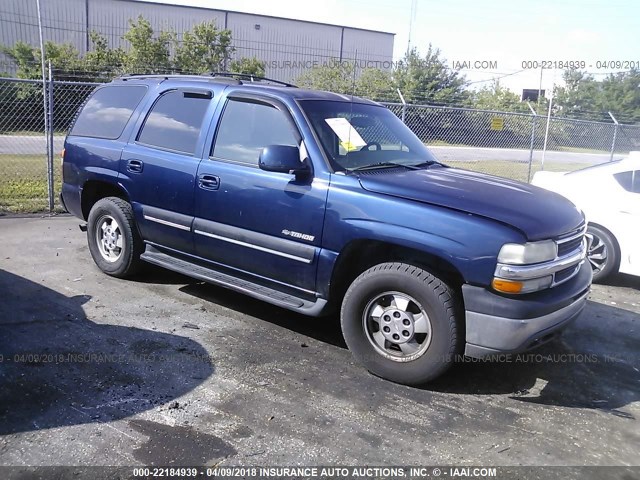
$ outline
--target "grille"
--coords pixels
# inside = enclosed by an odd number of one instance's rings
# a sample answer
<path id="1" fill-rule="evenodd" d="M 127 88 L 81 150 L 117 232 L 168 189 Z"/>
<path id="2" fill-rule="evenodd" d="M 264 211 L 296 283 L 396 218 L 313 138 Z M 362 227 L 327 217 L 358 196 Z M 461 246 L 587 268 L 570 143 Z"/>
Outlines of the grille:
<path id="1" fill-rule="evenodd" d="M 573 277 L 575 273 L 579 270 L 580 264 L 575 265 L 560 271 L 556 272 L 554 278 L 554 285 L 560 284 L 569 279 Z"/>
<path id="2" fill-rule="evenodd" d="M 584 236 L 582 234 L 581 236 L 563 243 L 558 243 L 558 257 L 562 257 L 577 250 L 581 247 L 583 240 Z"/>

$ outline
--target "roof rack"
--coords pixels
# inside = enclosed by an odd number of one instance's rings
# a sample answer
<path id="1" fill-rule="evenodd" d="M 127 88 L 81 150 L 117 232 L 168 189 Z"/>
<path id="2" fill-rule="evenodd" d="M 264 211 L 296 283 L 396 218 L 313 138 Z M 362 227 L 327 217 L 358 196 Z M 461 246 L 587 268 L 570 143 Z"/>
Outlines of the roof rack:
<path id="1" fill-rule="evenodd" d="M 133 74 L 124 74 L 117 77 L 113 80 L 121 80 L 125 81 L 128 79 L 148 79 L 159 78 L 163 79 L 174 78 L 183 78 L 196 79 L 201 80 L 207 77 L 202 75 L 186 74 L 140 74 L 137 73 Z"/>
<path id="2" fill-rule="evenodd" d="M 238 73 L 230 72 L 211 72 L 210 75 L 214 77 L 238 78 L 252 82 L 260 81 L 269 82 L 288 87 L 297 88 L 297 86 L 289 83 L 265 77 L 249 74 Z"/>
<path id="3" fill-rule="evenodd" d="M 225 81 L 230 83 L 235 80 L 234 84 L 243 84 L 242 80 L 253 82 L 268 82 L 288 87 L 297 88 L 297 86 L 289 83 L 265 77 L 248 74 L 229 72 L 211 72 L 207 74 L 157 74 L 124 74 L 113 80 L 120 80 L 125 81 L 129 79 L 146 79 L 159 78 L 163 79 L 176 78 L 202 80 L 207 78 L 220 81 Z"/>

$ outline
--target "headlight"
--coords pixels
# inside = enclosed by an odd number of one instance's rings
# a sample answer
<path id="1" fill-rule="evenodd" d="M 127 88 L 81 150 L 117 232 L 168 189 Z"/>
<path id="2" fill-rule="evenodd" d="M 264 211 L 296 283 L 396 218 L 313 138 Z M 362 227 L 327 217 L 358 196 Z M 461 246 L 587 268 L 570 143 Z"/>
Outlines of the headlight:
<path id="1" fill-rule="evenodd" d="M 513 244 L 511 243 L 503 245 L 498 256 L 498 262 L 501 263 L 515 265 L 534 264 L 554 260 L 557 255 L 557 246 L 555 242 L 551 240 L 536 242 L 530 242 L 523 244 Z"/>

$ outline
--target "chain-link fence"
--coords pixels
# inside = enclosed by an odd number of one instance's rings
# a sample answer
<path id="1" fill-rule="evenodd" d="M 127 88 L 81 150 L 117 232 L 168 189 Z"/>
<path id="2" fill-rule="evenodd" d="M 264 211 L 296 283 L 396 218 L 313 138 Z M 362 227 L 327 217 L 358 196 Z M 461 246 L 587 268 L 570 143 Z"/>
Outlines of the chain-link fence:
<path id="1" fill-rule="evenodd" d="M 431 148 L 440 160 L 451 165 L 528 182 L 537 170 L 572 170 L 622 157 L 632 150 L 640 150 L 640 126 L 552 117 L 548 123 L 546 116 L 539 115 L 436 106 L 387 103 L 387 107 L 403 120 L 414 133 Z M 0 211 L 21 212 L 36 212 L 60 208 L 57 203 L 61 185 L 60 156 L 65 135 L 78 109 L 98 84 L 94 83 L 46 81 L 43 95 L 43 81 L 0 78 L 0 204 Z"/>
<path id="2" fill-rule="evenodd" d="M 44 112 L 43 86 L 42 82 L 22 80 L 10 80 L 0 78 L 0 168 L 2 172 L 0 176 L 0 210 L 19 211 L 34 211 L 45 210 L 47 206 L 47 163 Z"/>
<path id="3" fill-rule="evenodd" d="M 0 211 L 21 212 L 36 212 L 59 208 L 58 204 L 58 195 L 60 191 L 61 175 L 59 157 L 63 147 L 64 137 L 79 107 L 97 84 L 46 81 L 43 95 L 43 81 L 0 78 L 0 171 Z"/>
<path id="4" fill-rule="evenodd" d="M 395 113 L 425 144 L 429 145 L 439 159 L 447 164 L 528 182 L 532 175 L 540 169 L 562 171 L 569 171 L 620 158 L 632 150 L 640 150 L 640 126 L 551 117 L 547 125 L 547 116 L 528 114 L 436 106 L 387 103 L 387 107 Z"/>

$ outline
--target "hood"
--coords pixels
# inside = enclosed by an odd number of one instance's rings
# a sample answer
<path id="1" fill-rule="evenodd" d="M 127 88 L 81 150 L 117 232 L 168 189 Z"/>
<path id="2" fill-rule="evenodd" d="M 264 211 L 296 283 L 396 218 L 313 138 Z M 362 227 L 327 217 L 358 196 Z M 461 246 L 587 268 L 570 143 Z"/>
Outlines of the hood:
<path id="1" fill-rule="evenodd" d="M 555 193 L 527 184 L 507 179 L 459 169 L 437 166 L 419 170 L 382 169 L 359 173 L 359 179 L 362 187 L 369 191 L 403 198 L 448 208 L 489 218 L 514 227 L 519 230 L 531 241 L 552 238 L 576 229 L 583 221 L 583 216 L 575 206 L 565 198 Z"/>
<path id="2" fill-rule="evenodd" d="M 566 182 L 566 172 L 558 172 L 540 171 L 535 173 L 531 181 L 531 184 L 540 187 L 553 191 L 557 192 L 559 187 Z"/>

